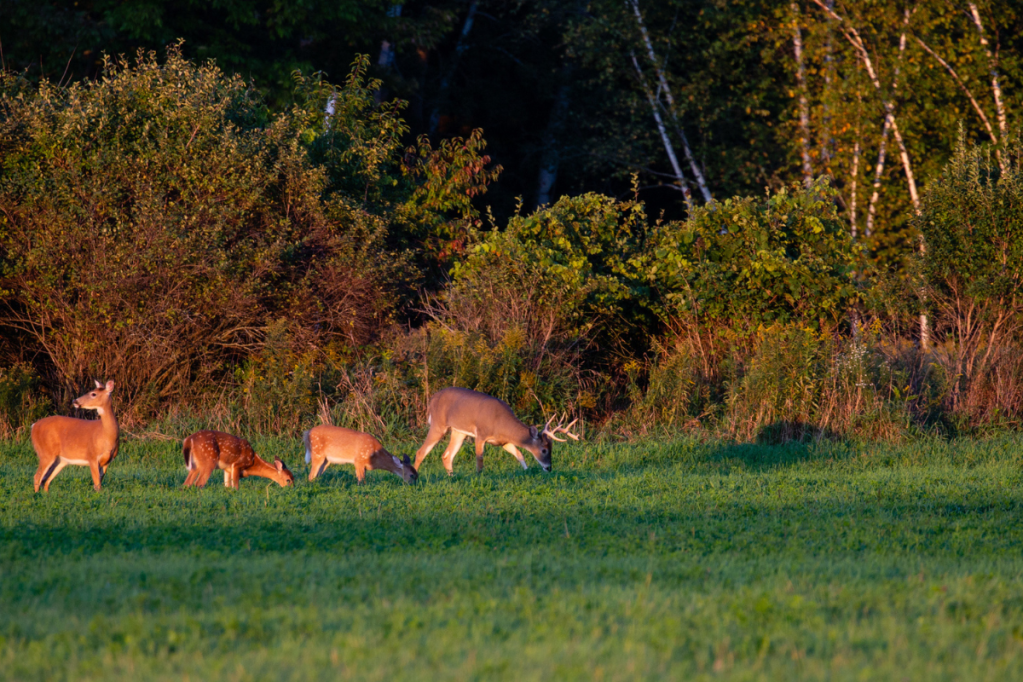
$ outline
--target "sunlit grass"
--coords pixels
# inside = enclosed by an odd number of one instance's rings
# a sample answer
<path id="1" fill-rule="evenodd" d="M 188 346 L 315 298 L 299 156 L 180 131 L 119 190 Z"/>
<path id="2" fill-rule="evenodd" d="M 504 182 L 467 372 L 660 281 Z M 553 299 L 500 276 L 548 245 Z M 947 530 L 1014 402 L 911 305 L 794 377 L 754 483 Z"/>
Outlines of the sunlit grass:
<path id="1" fill-rule="evenodd" d="M 953 443 L 930 441 L 903 446 L 833 444 L 756 447 L 693 442 L 591 443 L 558 448 L 553 475 L 522 471 L 508 454 L 489 449 L 485 474 L 476 477 L 467 448 L 448 480 L 435 453 L 415 488 L 386 472 L 370 472 L 365 486 L 356 487 L 352 468 L 334 467 L 310 484 L 297 440 L 256 442 L 263 457 L 281 456 L 297 475 L 293 490 L 246 478 L 238 492 L 223 489 L 218 473 L 204 490 L 180 490 L 185 475 L 178 444 L 126 442 L 100 493 L 93 492 L 86 468 L 68 468 L 53 482 L 49 496 L 32 494 L 33 455 L 28 444 L 7 444 L 0 452 L 0 679 L 323 679 L 327 678 L 588 679 L 1009 679 L 1023 676 L 1023 543 L 1019 438 Z"/>

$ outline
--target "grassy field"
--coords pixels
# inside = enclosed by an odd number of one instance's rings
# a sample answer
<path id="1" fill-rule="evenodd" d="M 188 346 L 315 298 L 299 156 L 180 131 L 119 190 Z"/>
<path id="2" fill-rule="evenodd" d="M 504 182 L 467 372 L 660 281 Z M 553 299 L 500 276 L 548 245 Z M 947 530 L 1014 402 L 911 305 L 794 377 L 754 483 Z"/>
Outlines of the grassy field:
<path id="1" fill-rule="evenodd" d="M 93 491 L 86 468 L 70 467 L 54 481 L 49 495 L 32 494 L 35 457 L 27 443 L 0 445 L 0 679 L 507 679 L 822 679 L 1023 680 L 1023 506 L 1020 437 L 991 440 L 897 446 L 832 444 L 756 447 L 682 441 L 558 446 L 552 475 L 522 471 L 508 454 L 489 449 L 485 474 L 472 474 L 473 456 L 463 450 L 453 480 L 443 475 L 437 449 L 415 488 L 382 471 L 357 488 L 351 468 L 332 467 L 311 485 L 296 441 L 257 442 L 261 455 L 283 457 L 299 479 L 292 490 L 245 478 L 238 492 L 223 489 L 218 473 L 204 490 L 180 490 L 185 474 L 177 443 L 125 442 L 100 494 Z"/>

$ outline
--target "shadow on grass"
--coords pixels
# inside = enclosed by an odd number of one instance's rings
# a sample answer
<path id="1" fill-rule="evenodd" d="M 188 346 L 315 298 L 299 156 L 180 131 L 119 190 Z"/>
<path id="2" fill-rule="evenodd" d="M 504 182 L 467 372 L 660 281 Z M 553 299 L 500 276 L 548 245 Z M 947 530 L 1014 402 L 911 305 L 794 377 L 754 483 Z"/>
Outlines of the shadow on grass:
<path id="1" fill-rule="evenodd" d="M 592 499 L 565 502 L 536 487 L 516 495 L 503 488 L 491 496 L 484 481 L 473 497 L 454 481 L 455 495 L 438 495 L 416 490 L 353 495 L 326 485 L 276 492 L 264 502 L 261 490 L 242 496 L 219 490 L 161 491 L 147 513 L 139 516 L 101 493 L 76 500 L 77 511 L 41 521 L 30 510 L 34 505 L 51 512 L 59 500 L 34 497 L 19 522 L 0 527 L 0 561 L 61 554 L 152 551 L 182 551 L 219 555 L 247 551 L 316 553 L 442 551 L 458 547 L 500 553 L 508 550 L 605 556 L 644 553 L 651 541 L 663 552 L 710 554 L 734 551 L 750 557 L 776 554 L 796 557 L 842 555 L 854 552 L 932 556 L 1016 557 L 1022 536 L 1017 522 L 1023 505 L 1014 491 L 986 489 L 966 499 L 919 498 L 910 490 L 892 491 L 876 485 L 846 496 L 808 496 L 797 503 L 772 503 L 771 482 L 753 482 L 746 486 L 709 483 L 678 496 L 666 496 L 655 508 L 645 504 L 642 493 L 623 501 Z"/>

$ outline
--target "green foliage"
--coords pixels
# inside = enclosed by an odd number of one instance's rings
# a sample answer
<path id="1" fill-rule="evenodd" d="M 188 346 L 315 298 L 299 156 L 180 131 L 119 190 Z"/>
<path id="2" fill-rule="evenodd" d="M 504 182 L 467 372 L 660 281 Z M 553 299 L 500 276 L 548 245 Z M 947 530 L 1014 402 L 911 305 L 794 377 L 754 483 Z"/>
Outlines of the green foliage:
<path id="1" fill-rule="evenodd" d="M 468 258 L 454 267 L 455 283 L 470 281 L 485 271 L 514 271 L 522 281 L 534 280 L 542 301 L 558 300 L 565 319 L 573 321 L 579 331 L 603 318 L 620 317 L 633 320 L 642 320 L 643 306 L 649 306 L 651 293 L 643 274 L 649 228 L 643 204 L 637 201 L 620 201 L 598 194 L 586 194 L 576 197 L 564 197 L 552 206 L 542 208 L 527 216 L 517 216 L 510 219 L 505 230 L 484 233 Z"/>
<path id="2" fill-rule="evenodd" d="M 479 210 L 474 203 L 501 174 L 501 166 L 492 166 L 481 130 L 474 130 L 465 138 L 455 137 L 443 140 L 435 149 L 426 135 L 419 136 L 415 144 L 403 150 L 402 141 L 410 129 L 401 116 L 405 101 L 378 103 L 381 81 L 367 77 L 368 55 L 359 55 L 342 89 L 326 83 L 321 73 L 308 78 L 295 73 L 297 104 L 292 112 L 306 125 L 302 137 L 313 163 L 328 175 L 322 195 L 343 205 L 367 207 L 389 224 L 388 244 L 396 250 L 407 250 L 430 287 L 446 274 L 457 257 L 465 251 L 471 229 L 481 224 Z"/>
<path id="3" fill-rule="evenodd" d="M 136 62 L 110 61 L 103 80 L 60 88 L 44 82 L 34 93 L 7 81 L 0 106 L 5 113 L 0 131 L 0 207 L 5 219 L 3 235 L 5 307 L 1 323 L 22 335 L 52 384 L 71 392 L 89 378 L 116 376 L 131 404 L 143 414 L 218 379 L 262 345 L 267 323 L 282 316 L 292 318 L 304 342 L 356 344 L 372 339 L 389 313 L 391 300 L 387 290 L 402 260 L 381 259 L 387 224 L 361 206 L 323 198 L 329 186 L 326 172 L 311 163 L 302 139 L 306 131 L 298 112 L 271 116 L 253 90 L 239 76 L 227 77 L 211 64 L 196 66 L 172 50 L 165 62 L 141 53 Z"/>
<path id="4" fill-rule="evenodd" d="M 991 150 L 968 144 L 961 133 L 955 155 L 938 180 L 928 185 L 916 223 L 922 233 L 927 247 L 923 260 L 923 273 L 936 294 L 946 297 L 966 297 L 979 303 L 996 302 L 998 306 L 1019 312 L 1021 305 L 1021 277 L 1023 273 L 1023 223 L 1019 220 L 1023 212 L 1023 167 L 1020 160 L 1023 147 L 1018 140 L 1006 151 L 1004 165 L 1000 168 Z"/>
<path id="5" fill-rule="evenodd" d="M 934 355 L 949 379 L 946 410 L 967 423 L 978 424 L 1014 420 L 1023 408 L 1023 379 L 1016 349 L 1023 338 L 1023 297 L 1020 292 L 1023 273 L 1023 168 L 1020 164 L 1021 143 L 1017 140 L 1004 148 L 991 150 L 968 146 L 962 133 L 956 153 L 940 180 L 929 185 L 924 195 L 920 214 L 916 220 L 926 246 L 921 265 L 927 307 L 936 312 L 934 326 L 938 343 Z"/>
<path id="6" fill-rule="evenodd" d="M 903 439 L 911 422 L 910 406 L 900 390 L 908 380 L 889 363 L 874 339 L 865 338 L 846 340 L 789 325 L 768 327 L 760 333 L 755 351 L 742 372 L 730 385 L 725 423 L 734 436 L 743 441 L 757 440 L 773 442 L 811 438 L 865 438 L 889 441 Z"/>
<path id="7" fill-rule="evenodd" d="M 39 378 L 32 367 L 26 363 L 16 363 L 8 367 L 0 368 L 0 437 L 9 438 L 19 429 L 27 426 L 47 414 L 51 408 L 50 401 L 43 396 Z"/>
<path id="8" fill-rule="evenodd" d="M 333 466 L 314 483 L 308 483 L 299 440 L 253 440 L 261 457 L 281 456 L 297 476 L 293 489 L 247 477 L 237 492 L 219 486 L 219 473 L 203 490 L 180 490 L 185 475 L 179 444 L 125 440 L 98 494 L 83 467 L 67 467 L 45 496 L 31 493 L 35 458 L 26 442 L 0 448 L 0 679 L 213 679 L 233 676 L 308 680 L 350 676 L 360 679 L 672 679 L 857 680 L 867 670 L 884 679 L 1018 679 L 1023 672 L 1018 635 L 1023 616 L 1018 437 L 981 441 L 926 441 L 909 446 L 822 444 L 766 447 L 695 441 L 558 444 L 551 475 L 521 471 L 511 455 L 488 447 L 485 474 L 475 476 L 469 447 L 455 461 L 456 477 L 449 481 L 436 457 L 426 460 L 419 485 L 411 488 L 387 472 L 370 472 L 366 485 L 356 487 L 351 467 Z M 395 453 L 408 454 L 419 442 L 386 443 Z"/>
<path id="9" fill-rule="evenodd" d="M 666 299 L 660 313 L 666 318 L 684 319 L 745 332 L 777 322 L 799 322 L 820 330 L 836 326 L 858 298 L 854 272 L 857 250 L 837 212 L 834 191 L 823 178 L 807 189 L 797 186 L 782 189 L 762 200 L 746 197 L 730 199 L 697 209 L 687 223 L 667 223 L 658 231 L 651 270 Z"/>
<path id="10" fill-rule="evenodd" d="M 375 48 L 377 30 L 382 29 L 392 0 L 232 0 L 228 2 L 207 2 L 203 0 L 151 0 L 125 3 L 118 0 L 92 0 L 87 3 L 56 0 L 37 3 L 13 0 L 0 6 L 0 26 L 4 26 L 4 53 L 7 69 L 25 71 L 35 80 L 78 80 L 95 77 L 102 71 L 102 56 L 132 53 L 137 49 L 160 50 L 182 39 L 186 56 L 200 61 L 214 60 L 222 69 L 243 74 L 269 102 L 282 109 L 289 102 L 290 73 L 295 69 L 310 71 L 321 69 L 340 76 L 356 51 Z"/>
<path id="11" fill-rule="evenodd" d="M 353 203 L 385 206 L 388 199 L 394 200 L 397 196 L 395 188 L 401 177 L 399 164 L 402 138 L 409 130 L 401 115 L 405 102 L 378 103 L 376 95 L 381 85 L 380 80 L 367 78 L 368 55 L 360 55 L 355 60 L 343 87 L 334 87 L 321 72 L 307 77 L 298 72 L 294 73 L 297 103 L 294 109 L 295 116 L 304 120 L 303 138 L 314 164 L 324 169 L 328 177 L 325 194 L 336 193 Z"/>

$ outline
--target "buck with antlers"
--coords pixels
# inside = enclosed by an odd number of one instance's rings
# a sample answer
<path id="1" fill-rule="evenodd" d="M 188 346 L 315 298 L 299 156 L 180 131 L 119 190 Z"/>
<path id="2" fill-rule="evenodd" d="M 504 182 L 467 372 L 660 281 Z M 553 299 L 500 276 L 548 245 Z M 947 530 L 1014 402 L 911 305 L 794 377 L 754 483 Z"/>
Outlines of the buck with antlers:
<path id="1" fill-rule="evenodd" d="M 413 484 L 418 480 L 418 473 L 406 455 L 400 460 L 385 449 L 377 439 L 369 434 L 345 428 L 328 425 L 320 425 L 304 433 L 304 442 L 306 449 L 306 462 L 310 464 L 309 481 L 313 480 L 323 472 L 329 464 L 354 464 L 357 482 L 363 484 L 366 470 L 382 469 L 389 471 L 403 478 L 406 483 Z"/>
<path id="2" fill-rule="evenodd" d="M 553 441 L 565 442 L 565 438 L 558 438 L 556 434 L 561 433 L 576 441 L 580 437 L 569 431 L 577 419 L 566 425 L 559 423 L 551 430 L 552 417 L 544 427 L 527 426 L 514 416 L 509 406 L 503 401 L 469 389 L 452 387 L 437 392 L 430 401 L 427 418 L 430 426 L 426 439 L 417 453 L 414 465 L 417 471 L 431 450 L 450 429 L 452 435 L 442 457 L 443 463 L 449 475 L 453 474 L 453 461 L 466 437 L 475 438 L 476 472 L 482 472 L 484 447 L 488 444 L 500 446 L 514 456 L 525 469 L 529 467 L 519 449 L 528 450 L 546 472 L 550 472 Z"/>
<path id="3" fill-rule="evenodd" d="M 203 487 L 216 467 L 224 470 L 224 485 L 238 490 L 240 478 L 251 476 L 258 476 L 270 479 L 285 487 L 293 484 L 294 478 L 282 460 L 276 457 L 272 466 L 258 456 L 246 440 L 222 432 L 206 430 L 198 432 L 184 439 L 183 444 L 183 453 L 188 474 L 184 483 L 184 487 L 192 486 Z"/>
<path id="4" fill-rule="evenodd" d="M 41 486 L 46 493 L 50 484 L 57 474 L 68 464 L 90 467 L 94 489 L 99 491 L 109 463 L 116 457 L 118 451 L 119 429 L 112 405 L 111 395 L 116 383 L 108 381 L 105 386 L 96 380 L 96 388 L 73 401 L 73 406 L 80 409 L 95 410 L 99 416 L 99 420 L 88 420 L 59 416 L 50 416 L 35 422 L 31 428 L 31 442 L 40 462 L 34 477 L 34 488 L 37 493 Z"/>

